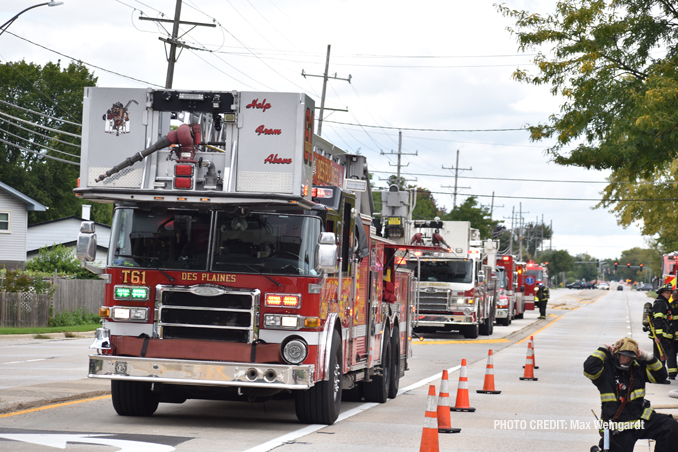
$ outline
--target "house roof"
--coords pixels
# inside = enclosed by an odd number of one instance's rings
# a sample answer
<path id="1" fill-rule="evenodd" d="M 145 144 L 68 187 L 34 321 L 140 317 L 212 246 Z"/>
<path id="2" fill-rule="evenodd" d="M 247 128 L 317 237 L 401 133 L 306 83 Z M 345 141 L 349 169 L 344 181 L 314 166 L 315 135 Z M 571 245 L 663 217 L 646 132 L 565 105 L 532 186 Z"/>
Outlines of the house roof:
<path id="1" fill-rule="evenodd" d="M 27 211 L 44 211 L 48 210 L 48 208 L 22 193 L 6 184 L 0 182 L 0 190 L 17 199 L 25 204 Z"/>
<path id="2" fill-rule="evenodd" d="M 28 225 L 28 228 L 44 225 L 51 223 L 61 222 L 68 220 L 76 220 L 80 222 L 85 221 L 91 221 L 75 216 L 69 216 L 61 218 L 57 219 L 49 220 L 43 222 L 35 223 Z M 97 228 L 106 228 L 110 229 L 111 226 L 98 222 L 94 222 Z"/>

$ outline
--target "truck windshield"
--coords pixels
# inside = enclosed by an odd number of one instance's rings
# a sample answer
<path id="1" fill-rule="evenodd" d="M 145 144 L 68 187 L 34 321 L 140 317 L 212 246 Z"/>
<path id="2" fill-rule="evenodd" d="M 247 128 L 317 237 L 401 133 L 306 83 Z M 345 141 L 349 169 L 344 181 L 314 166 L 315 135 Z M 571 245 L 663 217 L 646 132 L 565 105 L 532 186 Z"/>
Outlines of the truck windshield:
<path id="1" fill-rule="evenodd" d="M 527 272 L 526 272 L 528 276 L 532 276 L 537 281 L 543 281 L 543 271 L 541 270 L 527 270 Z"/>
<path id="2" fill-rule="evenodd" d="M 300 215 L 286 215 L 263 213 L 252 213 L 246 216 L 219 212 L 217 216 L 216 229 L 216 243 L 213 270 L 234 272 L 306 275 L 317 275 L 316 266 L 316 251 L 321 230 L 320 218 Z"/>
<path id="3" fill-rule="evenodd" d="M 501 268 L 497 268 L 497 274 L 498 280 L 502 289 L 506 289 L 508 284 L 508 280 L 507 275 L 505 269 Z"/>
<path id="4" fill-rule="evenodd" d="M 436 282 L 459 283 L 469 284 L 473 282 L 473 261 L 468 258 L 463 260 L 448 260 L 426 261 L 421 261 L 421 282 Z M 408 260 L 407 264 L 407 268 L 414 270 L 416 275 L 418 264 L 416 260 Z"/>
<path id="5" fill-rule="evenodd" d="M 200 213 L 196 211 L 168 210 L 160 214 L 145 210 L 124 208 L 115 210 L 113 219 L 108 261 L 108 266 L 143 267 L 174 269 L 207 270 L 207 262 L 210 225 L 210 213 Z"/>

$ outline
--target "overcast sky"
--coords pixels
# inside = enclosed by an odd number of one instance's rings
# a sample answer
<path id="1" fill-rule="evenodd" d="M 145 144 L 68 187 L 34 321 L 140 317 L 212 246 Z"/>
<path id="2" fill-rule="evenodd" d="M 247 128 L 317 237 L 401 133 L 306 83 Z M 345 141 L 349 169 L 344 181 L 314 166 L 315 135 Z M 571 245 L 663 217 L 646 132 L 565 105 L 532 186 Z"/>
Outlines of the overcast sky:
<path id="1" fill-rule="evenodd" d="M 331 44 L 330 74 L 346 80 L 329 80 L 325 106 L 350 111 L 326 113 L 321 135 L 347 151 L 365 154 L 376 181 L 395 173 L 396 156 L 398 145 L 398 129 L 402 128 L 402 151 L 404 155 L 402 173 L 411 183 L 431 190 L 439 204 L 450 210 L 453 204 L 454 173 L 447 169 L 455 166 L 456 150 L 460 151 L 459 168 L 473 168 L 459 172 L 458 204 L 472 194 L 489 207 L 495 194 L 493 216 L 509 225 L 512 211 L 522 209 L 525 220 L 553 223 L 553 247 L 575 254 L 585 252 L 599 258 L 616 258 L 622 250 L 645 245 L 638 228 L 621 229 L 612 215 L 603 209 L 593 210 L 608 173 L 556 166 L 544 153 L 548 143 L 532 143 L 526 130 L 469 132 L 456 132 L 452 130 L 518 129 L 542 121 L 558 111 L 561 99 L 552 97 L 546 88 L 517 83 L 510 78 L 517 66 L 529 70 L 533 54 L 518 53 L 515 39 L 505 29 L 512 23 L 499 14 L 491 1 L 425 0 L 416 2 L 395 0 L 184 0 L 180 17 L 185 21 L 216 24 L 215 28 L 182 26 L 183 41 L 198 50 L 183 50 L 176 65 L 173 88 L 199 90 L 252 90 L 308 93 L 320 104 L 322 78 L 301 76 L 302 72 L 319 75 L 324 71 L 327 48 Z M 98 78 L 98 87 L 164 87 L 167 73 L 166 46 L 160 39 L 171 33 L 171 25 L 142 20 L 138 17 L 174 19 L 175 0 L 65 0 L 62 6 L 37 8 L 24 13 L 0 38 L 0 62 L 22 60 L 42 64 L 60 59 L 64 67 L 73 59 L 83 61 Z M 543 13 L 553 12 L 555 1 L 504 1 L 509 7 Z M 27 7 L 41 2 L 6 0 L 0 1 L 0 24 Z M 554 200 L 529 198 L 562 198 L 583 200 Z"/>

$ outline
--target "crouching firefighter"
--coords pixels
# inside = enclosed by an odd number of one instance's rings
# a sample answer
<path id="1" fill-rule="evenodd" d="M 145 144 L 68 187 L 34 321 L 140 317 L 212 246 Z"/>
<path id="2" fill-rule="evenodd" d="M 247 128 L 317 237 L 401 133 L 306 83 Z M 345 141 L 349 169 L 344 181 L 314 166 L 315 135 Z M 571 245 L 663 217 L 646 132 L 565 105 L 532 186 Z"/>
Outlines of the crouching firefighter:
<path id="1" fill-rule="evenodd" d="M 653 354 L 639 349 L 637 342 L 625 336 L 612 346 L 606 345 L 599 348 L 584 361 L 584 373 L 600 391 L 601 401 L 601 430 L 609 428 L 609 452 L 632 452 L 637 439 L 654 439 L 656 443 L 655 452 L 674 452 L 678 443 L 678 422 L 668 415 L 654 412 L 649 402 L 644 399 L 646 382 L 654 383 L 666 380 L 667 372 L 663 365 Z M 604 446 L 604 438 L 601 438 L 600 445 L 591 447 L 591 452 L 600 451 Z"/>
<path id="2" fill-rule="evenodd" d="M 674 379 L 678 373 L 678 365 L 676 361 L 676 354 L 675 347 L 671 305 L 669 301 L 673 288 L 671 284 L 666 284 L 657 289 L 657 297 L 654 302 L 652 308 L 652 316 L 651 320 L 652 326 L 650 329 L 649 337 L 653 340 L 655 356 L 662 360 L 666 365 L 670 379 Z"/>

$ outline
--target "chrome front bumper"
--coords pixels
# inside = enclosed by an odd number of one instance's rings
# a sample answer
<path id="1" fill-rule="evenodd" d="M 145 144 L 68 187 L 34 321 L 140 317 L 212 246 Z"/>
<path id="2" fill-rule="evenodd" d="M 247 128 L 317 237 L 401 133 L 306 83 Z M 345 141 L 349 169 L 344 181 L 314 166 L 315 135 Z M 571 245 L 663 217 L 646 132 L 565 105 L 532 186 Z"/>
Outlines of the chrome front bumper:
<path id="1" fill-rule="evenodd" d="M 313 375 L 315 370 L 315 365 L 291 365 L 273 364 L 221 362 L 146 358 L 122 356 L 89 355 L 89 378 L 151 382 L 190 385 L 249 387 L 291 389 L 307 389 L 314 385 Z"/>
<path id="2" fill-rule="evenodd" d="M 417 326 L 443 327 L 449 325 L 456 326 L 477 324 L 472 317 L 463 315 L 444 315 L 438 314 L 432 315 L 420 314 L 417 322 Z"/>
<path id="3" fill-rule="evenodd" d="M 508 318 L 509 315 L 508 308 L 497 308 L 496 311 L 496 318 Z"/>

